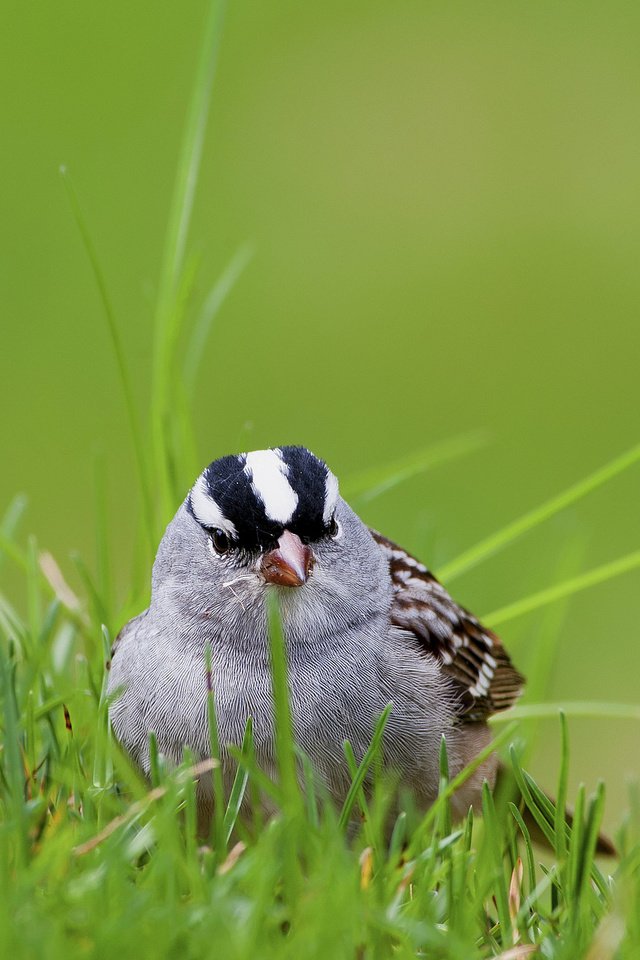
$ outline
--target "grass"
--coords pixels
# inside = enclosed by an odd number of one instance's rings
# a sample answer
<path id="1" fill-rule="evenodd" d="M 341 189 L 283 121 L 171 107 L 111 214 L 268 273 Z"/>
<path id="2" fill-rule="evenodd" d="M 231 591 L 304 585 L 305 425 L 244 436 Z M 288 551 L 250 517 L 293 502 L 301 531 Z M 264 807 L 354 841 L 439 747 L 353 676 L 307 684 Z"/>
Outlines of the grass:
<path id="1" fill-rule="evenodd" d="M 326 804 L 308 763 L 293 744 L 287 692 L 286 657 L 276 609 L 269 611 L 280 776 L 271 782 L 253 761 L 251 725 L 237 754 L 238 772 L 228 797 L 218 771 L 215 689 L 209 695 L 210 761 L 187 756 L 179 769 L 169 770 L 152 746 L 152 783 L 143 781 L 114 743 L 108 723 L 104 670 L 115 629 L 147 603 L 149 566 L 163 526 L 199 468 L 189 410 L 202 349 L 214 317 L 250 257 L 244 248 L 234 256 L 192 323 L 185 307 L 195 271 L 187 253 L 188 232 L 222 23 L 223 4 L 213 2 L 208 13 L 169 218 L 156 314 L 152 395 L 147 429 L 133 403 L 127 362 L 96 247 L 67 173 L 64 179 L 96 278 L 117 361 L 137 462 L 142 522 L 128 597 L 118 601 L 111 582 L 118 546 L 109 542 L 101 465 L 97 465 L 95 574 L 77 557 L 81 596 L 70 590 L 55 560 L 20 533 L 26 503 L 17 496 L 0 523 L 0 561 L 18 569 L 26 585 L 24 610 L 0 593 L 0 693 L 4 704 L 0 764 L 0 941 L 3 956 L 67 958 L 91 956 L 224 957 L 475 958 L 632 958 L 640 956 L 640 794 L 631 793 L 629 814 L 617 837 L 621 857 L 603 872 L 593 852 L 605 802 L 602 784 L 591 797 L 578 790 L 571 829 L 562 815 L 570 770 L 566 715 L 639 718 L 637 707 L 614 704 L 523 705 L 496 721 L 495 748 L 501 749 L 533 819 L 553 852 L 543 855 L 532 844 L 529 826 L 510 797 L 484 791 L 481 820 L 470 813 L 460 825 L 451 821 L 449 798 L 469 769 L 450 783 L 446 750 L 441 751 L 440 798 L 425 815 L 406 796 L 390 833 L 387 828 L 393 789 L 380 772 L 379 749 L 385 714 L 359 767 L 348 744 L 343 745 L 353 782 L 341 811 Z M 441 573 L 452 579 L 638 462 L 640 448 L 636 447 L 450 562 Z M 417 472 L 439 466 L 474 449 L 482 439 L 469 434 L 348 480 L 343 487 L 357 501 L 371 499 Z M 562 750 L 556 809 L 521 765 L 528 721 L 557 713 Z M 495 625 L 635 568 L 638 553 L 564 579 L 489 616 Z M 209 839 L 197 835 L 194 779 L 211 772 L 218 804 Z M 268 823 L 239 815 L 244 795 L 266 791 L 278 811 Z M 362 787 L 368 773 L 374 778 L 373 796 L 365 798 Z"/>

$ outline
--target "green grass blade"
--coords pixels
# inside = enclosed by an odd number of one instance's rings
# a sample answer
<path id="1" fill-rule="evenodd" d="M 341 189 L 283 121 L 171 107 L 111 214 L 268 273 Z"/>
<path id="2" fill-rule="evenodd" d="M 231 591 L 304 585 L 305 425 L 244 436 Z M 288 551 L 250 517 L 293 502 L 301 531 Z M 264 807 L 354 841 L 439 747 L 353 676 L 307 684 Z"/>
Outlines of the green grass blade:
<path id="1" fill-rule="evenodd" d="M 554 702 L 539 704 L 527 704 L 520 706 L 516 706 L 503 713 L 494 715 L 489 719 L 490 725 L 498 725 L 504 723 L 510 723 L 514 720 L 535 720 L 551 718 L 556 718 L 560 712 L 570 717 L 580 717 L 598 719 L 605 718 L 640 721 L 640 705 L 594 701 L 568 701 L 566 702 Z"/>
<path id="2" fill-rule="evenodd" d="M 557 791 L 554 824 L 556 842 L 555 853 L 560 862 L 564 861 L 567 852 L 566 835 L 564 827 L 567 798 L 567 791 L 569 768 L 569 747 L 568 730 L 566 714 L 560 710 L 561 742 L 561 760 Z"/>
<path id="3" fill-rule="evenodd" d="M 202 36 L 201 49 L 183 135 L 166 233 L 155 318 L 151 415 L 155 462 L 163 503 L 164 513 L 169 514 L 171 509 L 166 425 L 166 420 L 170 415 L 168 404 L 170 390 L 173 336 L 172 331 L 185 261 L 186 245 L 201 160 L 226 4 L 223 0 L 211 0 Z"/>
<path id="4" fill-rule="evenodd" d="M 226 845 L 228 844 L 239 814 L 245 795 L 249 777 L 248 769 L 244 766 L 238 765 L 224 816 L 223 827 Z M 253 735 L 252 720 L 248 717 L 241 746 L 241 752 L 243 756 L 251 755 L 253 746 Z"/>
<path id="5" fill-rule="evenodd" d="M 537 786 L 526 774 L 520 764 L 515 748 L 511 746 L 510 751 L 511 764 L 515 779 L 523 799 L 533 818 L 552 848 L 556 847 L 553 827 L 553 809 L 547 797 L 543 795 Z"/>
<path id="6" fill-rule="evenodd" d="M 13 825 L 13 832 L 16 838 L 15 851 L 17 862 L 21 866 L 27 862 L 29 848 L 27 819 L 23 795 L 24 787 L 24 772 L 20 753 L 21 733 L 14 684 L 15 675 L 11 663 L 0 646 L 0 689 L 2 693 L 4 727 L 2 768 L 9 790 L 9 796 L 6 806 L 12 815 Z"/>
<path id="7" fill-rule="evenodd" d="M 198 370 L 211 329 L 212 324 L 231 291 L 251 259 L 253 252 L 250 246 L 244 245 L 235 254 L 211 289 L 205 300 L 194 327 L 186 349 L 184 364 L 184 382 L 187 395 L 191 397 L 196 385 Z"/>
<path id="8" fill-rule="evenodd" d="M 573 815 L 573 824 L 569 839 L 569 856 L 567 866 L 567 885 L 568 895 L 572 900 L 576 897 L 580 884 L 580 867 L 583 843 L 584 827 L 585 788 L 584 784 L 579 784 Z"/>
<path id="9" fill-rule="evenodd" d="M 318 784 L 317 777 L 310 759 L 304 751 L 297 751 L 298 759 L 303 771 L 304 785 L 304 795 L 307 820 L 313 829 L 318 829 L 320 822 L 320 816 L 318 800 Z"/>
<path id="10" fill-rule="evenodd" d="M 217 861 L 221 860 L 226 849 L 226 843 L 224 825 L 225 801 L 221 759 L 221 753 L 219 740 L 211 655 L 211 649 L 208 644 L 205 653 L 207 688 L 207 714 L 210 750 L 210 756 L 217 762 L 212 771 L 213 779 L 213 819 L 212 823 L 213 839 L 213 844 Z"/>
<path id="11" fill-rule="evenodd" d="M 446 739 L 443 734 L 441 739 L 439 759 L 440 774 L 439 785 L 439 794 L 445 794 L 449 781 L 449 768 L 447 746 Z M 443 797 L 442 804 L 441 831 L 443 836 L 449 835 L 452 831 L 451 806 L 449 797 Z"/>
<path id="12" fill-rule="evenodd" d="M 636 551 L 623 557 L 544 589 L 520 600 L 516 601 L 486 615 L 481 618 L 486 625 L 493 628 L 561 599 L 565 598 L 640 567 L 640 551 Z"/>
<path id="13" fill-rule="evenodd" d="M 547 700 L 549 695 L 549 685 L 554 673 L 554 668 L 560 647 L 563 630 L 569 614 L 570 598 L 545 606 L 543 614 L 536 618 L 536 642 L 533 647 L 527 668 L 526 698 L 528 703 L 535 703 Z M 577 538 L 573 537 L 561 546 L 550 568 L 551 582 L 560 582 L 584 567 L 584 542 L 582 537 Z M 537 730 L 533 727 L 527 731 L 527 751 L 530 752 L 537 737 Z"/>
<path id="14" fill-rule="evenodd" d="M 503 853 L 504 838 L 498 822 L 494 802 L 488 782 L 484 780 L 482 787 L 482 807 L 485 832 L 485 847 L 488 851 L 487 860 L 493 860 L 491 877 L 492 881 L 491 885 L 496 901 L 500 923 L 502 944 L 506 945 L 511 939 L 511 920 L 509 912 L 508 894 L 504 870 Z"/>
<path id="15" fill-rule="evenodd" d="M 7 508 L 0 524 L 0 531 L 4 537 L 11 539 L 14 535 L 19 524 L 26 510 L 28 500 L 25 494 L 18 494 L 13 497 Z"/>
<path id="16" fill-rule="evenodd" d="M 518 827 L 523 838 L 527 871 L 529 892 L 531 893 L 535 888 L 536 884 L 535 867 L 535 858 L 530 833 L 518 808 L 513 802 L 509 801 L 508 807 Z"/>
<path id="17" fill-rule="evenodd" d="M 107 505 L 106 478 L 106 463 L 103 455 L 96 457 L 94 469 L 95 475 L 95 488 L 96 544 L 96 580 L 102 599 L 102 604 L 109 619 L 105 621 L 111 626 L 112 604 L 112 588 L 109 540 L 109 527 Z"/>
<path id="18" fill-rule="evenodd" d="M 512 722 L 503 730 L 484 748 L 477 754 L 470 763 L 466 766 L 452 779 L 448 783 L 445 789 L 440 792 L 436 800 L 427 812 L 423 820 L 421 827 L 416 836 L 420 835 L 432 825 L 440 814 L 441 804 L 448 802 L 453 795 L 482 764 L 491 755 L 511 740 L 517 728 L 517 723 Z"/>
<path id="19" fill-rule="evenodd" d="M 150 552 L 154 552 L 156 544 L 153 505 L 144 452 L 144 445 L 136 411 L 133 392 L 124 350 L 113 307 L 99 259 L 78 197 L 66 168 L 62 167 L 60 171 L 74 217 L 80 233 L 91 265 L 103 308 L 121 383 L 122 391 L 134 449 L 146 531 Z"/>
<path id="20" fill-rule="evenodd" d="M 98 708 L 98 715 L 96 719 L 95 740 L 95 746 L 92 783 L 94 787 L 102 789 L 112 781 L 113 771 L 110 752 L 111 740 L 111 732 L 108 714 L 108 699 L 107 695 L 108 673 L 105 669 L 103 673 Z M 107 627 L 102 626 L 102 658 L 105 663 L 110 659 L 113 642 Z"/>
<path id="21" fill-rule="evenodd" d="M 476 432 L 461 435 L 431 446 L 382 467 L 369 468 L 352 476 L 341 483 L 341 492 L 346 499 L 356 499 L 363 503 L 369 502 L 384 493 L 415 475 L 450 461 L 472 453 L 486 444 L 485 435 Z"/>
<path id="22" fill-rule="evenodd" d="M 284 806 L 283 794 L 280 784 L 273 781 L 261 768 L 255 759 L 253 752 L 248 752 L 245 756 L 239 747 L 229 745 L 229 753 L 239 766 L 246 770 L 249 776 L 249 789 L 254 788 L 251 800 L 254 816 L 259 806 L 261 793 L 273 800 L 275 804 L 280 807 Z"/>
<path id="23" fill-rule="evenodd" d="M 24 552 L 0 531 L 0 550 L 3 556 L 7 557 L 24 573 L 27 569 L 27 561 Z"/>
<path id="24" fill-rule="evenodd" d="M 18 494 L 11 501 L 0 523 L 0 566 L 8 553 L 4 545 L 8 545 L 9 551 L 13 551 L 13 559 L 20 555 L 18 548 L 13 543 L 13 539 L 19 524 L 25 512 L 27 504 L 27 497 L 23 494 Z"/>
<path id="25" fill-rule="evenodd" d="M 350 820 L 354 806 L 366 777 L 378 754 L 380 748 L 385 726 L 392 709 L 391 703 L 385 707 L 377 721 L 371 741 L 358 768 L 356 775 L 352 777 L 352 781 L 341 811 L 339 819 L 339 825 L 341 829 L 345 829 Z"/>
<path id="26" fill-rule="evenodd" d="M 624 471 L 631 466 L 640 461 L 640 443 L 559 494 L 550 499 L 481 541 L 441 568 L 438 572 L 439 578 L 444 582 L 448 583 L 489 557 L 495 554 L 519 537 L 562 510 L 575 503 Z"/>
<path id="27" fill-rule="evenodd" d="M 290 813 L 296 810 L 300 807 L 300 796 L 296 768 L 296 756 L 294 740 L 293 721 L 290 708 L 287 654 L 276 590 L 272 589 L 268 593 L 268 621 L 270 645 L 273 702 L 276 731 L 275 741 L 280 780 L 284 801 Z"/>
<path id="28" fill-rule="evenodd" d="M 598 781 L 595 794 L 591 797 L 587 814 L 586 833 L 583 854 L 583 872 L 585 876 L 584 887 L 587 882 L 587 877 L 593 879 L 603 895 L 607 896 L 609 892 L 606 882 L 595 863 L 596 849 L 605 806 L 605 785 L 603 781 Z"/>
<path id="29" fill-rule="evenodd" d="M 352 782 L 358 775 L 358 763 L 354 753 L 353 748 L 349 740 L 345 740 L 343 744 L 343 750 Z M 361 781 L 361 785 L 356 798 L 364 819 L 365 828 L 369 827 L 371 818 L 370 817 L 369 808 Z M 368 836 L 367 844 L 371 845 L 370 837 Z"/>

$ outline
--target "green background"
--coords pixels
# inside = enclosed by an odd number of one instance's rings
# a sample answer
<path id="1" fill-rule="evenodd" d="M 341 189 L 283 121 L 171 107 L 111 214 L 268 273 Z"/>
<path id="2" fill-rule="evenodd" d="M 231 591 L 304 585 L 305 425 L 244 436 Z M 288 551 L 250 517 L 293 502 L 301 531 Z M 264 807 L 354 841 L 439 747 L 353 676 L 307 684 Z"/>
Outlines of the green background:
<path id="1" fill-rule="evenodd" d="M 640 187 L 640 9 L 628 3 L 303 3 L 233 1 L 228 10 L 189 246 L 199 263 L 192 298 L 195 313 L 236 249 L 249 243 L 254 256 L 219 314 L 203 360 L 194 411 L 202 465 L 221 453 L 289 442 L 307 444 L 345 478 L 461 433 L 481 430 L 488 440 L 481 450 L 421 475 L 361 508 L 362 515 L 437 569 L 459 552 L 637 442 L 639 421 Z M 128 426 L 101 303 L 59 173 L 65 163 L 81 199 L 116 311 L 140 409 L 147 410 L 154 301 L 173 179 L 205 11 L 203 3 L 13 3 L 5 1 L 1 64 L 2 104 L 0 275 L 2 312 L 0 509 L 20 490 L 30 497 L 26 527 L 55 555 L 74 584 L 70 553 L 77 549 L 91 564 L 95 544 L 95 455 L 106 462 L 110 529 L 119 592 L 125 594 L 140 511 Z M 505 626 L 502 636 L 525 673 L 542 633 L 554 625 L 559 637 L 545 695 L 550 699 L 637 702 L 640 676 L 640 575 L 636 572 Z M 480 614 L 639 547 L 640 468 L 635 468 L 455 582 L 454 594 Z M 616 822 L 626 802 L 626 779 L 640 772 L 637 726 L 630 721 L 571 722 L 574 780 L 606 778 L 610 796 L 608 822 Z M 545 723 L 532 767 L 544 777 L 555 776 L 558 724 Z M 20 591 L 7 572 L 4 589 Z"/>

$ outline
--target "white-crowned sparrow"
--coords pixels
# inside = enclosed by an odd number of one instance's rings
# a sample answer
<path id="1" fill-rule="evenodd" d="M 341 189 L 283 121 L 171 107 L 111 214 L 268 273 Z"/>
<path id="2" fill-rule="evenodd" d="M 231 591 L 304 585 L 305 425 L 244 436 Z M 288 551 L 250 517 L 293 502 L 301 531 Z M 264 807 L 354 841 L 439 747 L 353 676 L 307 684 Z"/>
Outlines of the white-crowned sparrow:
<path id="1" fill-rule="evenodd" d="M 122 629 L 114 649 L 109 680 L 109 693 L 119 692 L 109 711 L 115 734 L 142 771 L 149 772 L 149 732 L 154 731 L 159 749 L 172 763 L 181 761 L 186 746 L 199 758 L 210 753 L 207 711 L 206 649 L 211 649 L 211 672 L 225 780 L 231 778 L 234 766 L 226 747 L 241 744 L 247 718 L 252 717 L 256 760 L 272 774 L 276 766 L 266 599 L 268 589 L 278 589 L 288 662 L 291 706 L 296 740 L 336 801 L 343 800 L 350 781 L 342 744 L 348 738 L 358 759 L 368 747 L 378 717 L 390 701 L 393 705 L 384 733 L 384 759 L 426 808 L 438 794 L 440 737 L 446 736 L 451 776 L 459 772 L 490 739 L 486 717 L 513 704 L 524 683 L 497 637 L 457 603 L 418 560 L 364 524 L 339 495 L 337 480 L 324 463 L 303 447 L 288 446 L 221 458 L 204 469 L 163 536 L 153 568 L 151 606 Z M 490 758 L 456 795 L 453 811 L 461 815 L 478 799 L 482 778 L 494 781 L 497 761 Z M 210 785 L 199 785 L 199 808 L 203 820 L 211 813 Z"/>

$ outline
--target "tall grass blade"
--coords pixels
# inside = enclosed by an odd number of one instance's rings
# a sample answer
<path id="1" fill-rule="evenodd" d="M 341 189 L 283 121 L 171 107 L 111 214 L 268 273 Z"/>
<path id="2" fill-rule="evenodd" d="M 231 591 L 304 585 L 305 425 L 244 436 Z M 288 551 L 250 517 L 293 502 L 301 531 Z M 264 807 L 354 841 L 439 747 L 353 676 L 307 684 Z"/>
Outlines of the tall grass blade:
<path id="1" fill-rule="evenodd" d="M 155 462 L 163 503 L 163 515 L 168 516 L 171 510 L 168 454 L 166 430 L 171 411 L 168 406 L 170 391 L 173 333 L 173 328 L 184 266 L 186 245 L 201 160 L 226 4 L 225 0 L 211 0 L 203 32 L 201 48 L 183 135 L 166 233 L 155 318 L 151 415 Z"/>
<path id="2" fill-rule="evenodd" d="M 502 832 L 498 823 L 494 802 L 488 782 L 484 780 L 482 787 L 482 807 L 485 830 L 485 846 L 488 850 L 488 859 L 493 859 L 492 881 L 491 886 L 494 892 L 500 923 L 502 945 L 508 944 L 511 939 L 511 919 L 509 909 L 509 901 L 503 861 L 503 847 L 504 841 Z"/>
<path id="3" fill-rule="evenodd" d="M 567 850 L 566 837 L 564 828 L 569 768 L 569 745 L 567 720 L 564 712 L 560 710 L 561 742 L 561 760 L 557 791 L 554 824 L 556 843 L 555 850 L 556 856 L 561 863 L 565 860 Z"/>
<path id="4" fill-rule="evenodd" d="M 213 781 L 213 818 L 212 822 L 213 842 L 216 858 L 219 862 L 226 851 L 226 842 L 224 824 L 225 802 L 224 784 L 222 771 L 221 752 L 219 739 L 211 656 L 211 649 L 208 644 L 205 653 L 207 688 L 207 714 L 210 750 L 210 755 L 216 763 L 212 771 Z"/>
<path id="5" fill-rule="evenodd" d="M 184 364 L 184 382 L 187 395 L 191 397 L 195 389 L 198 371 L 213 322 L 236 283 L 251 259 L 253 252 L 250 246 L 244 245 L 235 254 L 213 286 L 207 296 L 195 324 L 186 349 Z"/>
<path id="6" fill-rule="evenodd" d="M 369 468 L 354 475 L 341 483 L 342 492 L 346 499 L 356 499 L 363 503 L 367 503 L 413 476 L 455 459 L 471 454 L 486 444 L 485 435 L 477 432 L 460 435 L 433 445 L 384 466 Z"/>
<path id="7" fill-rule="evenodd" d="M 289 812 L 297 810 L 300 804 L 300 794 L 297 779 L 293 724 L 290 705 L 287 658 L 285 641 L 283 632 L 277 593 L 274 589 L 268 591 L 267 606 L 272 678 L 272 689 L 276 735 L 276 753 L 283 798 Z"/>
<path id="8" fill-rule="evenodd" d="M 631 466 L 640 461 L 640 443 L 559 494 L 550 499 L 481 541 L 438 570 L 438 576 L 444 582 L 448 583 L 489 557 L 495 554 L 519 537 L 562 510 L 575 503 L 624 471 Z"/>
<path id="9" fill-rule="evenodd" d="M 113 307 L 99 259 L 80 203 L 67 169 L 63 166 L 60 171 L 74 217 L 83 241 L 92 268 L 102 304 L 118 370 L 132 439 L 142 502 L 145 527 L 150 553 L 154 552 L 156 544 L 153 505 L 144 451 L 144 445 L 136 411 L 133 393 L 124 350 Z"/>
<path id="10" fill-rule="evenodd" d="M 481 618 L 487 625 L 493 628 L 561 599 L 565 598 L 640 567 L 640 551 L 636 551 L 623 557 L 544 589 L 520 600 L 516 601 L 486 615 Z"/>
<path id="11" fill-rule="evenodd" d="M 109 538 L 109 528 L 107 506 L 106 473 L 105 457 L 99 454 L 96 458 L 94 470 L 95 474 L 96 558 L 96 581 L 102 598 L 103 606 L 109 619 L 105 621 L 111 625 L 110 618 L 112 614 L 112 589 Z"/>
<path id="12" fill-rule="evenodd" d="M 596 719 L 605 718 L 640 721 L 640 705 L 593 701 L 566 701 L 516 706 L 503 713 L 493 715 L 489 721 L 492 725 L 504 723 L 510 723 L 514 720 L 536 720 L 550 718 L 556 718 L 560 712 L 570 717 L 580 717 Z"/>
<path id="13" fill-rule="evenodd" d="M 560 646 L 563 628 L 566 621 L 571 600 L 567 597 L 564 602 L 559 601 L 546 607 L 543 614 L 536 620 L 536 640 L 527 669 L 527 679 L 526 696 L 528 702 L 535 703 L 548 699 L 548 689 L 550 681 L 554 674 L 554 667 Z M 584 565 L 584 543 L 582 538 L 571 538 L 561 548 L 552 565 L 552 582 L 560 582 L 570 576 Z M 527 752 L 531 751 L 537 735 L 536 727 L 531 727 L 527 732 Z"/>

